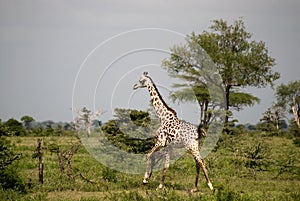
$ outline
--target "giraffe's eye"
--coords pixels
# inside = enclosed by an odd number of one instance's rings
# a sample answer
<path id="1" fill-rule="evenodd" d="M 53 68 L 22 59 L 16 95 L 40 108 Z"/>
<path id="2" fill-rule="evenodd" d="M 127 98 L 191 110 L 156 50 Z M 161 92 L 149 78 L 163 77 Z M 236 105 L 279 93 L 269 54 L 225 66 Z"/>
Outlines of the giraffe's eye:
<path id="1" fill-rule="evenodd" d="M 140 82 L 143 86 L 144 85 L 146 80 L 140 80 Z"/>

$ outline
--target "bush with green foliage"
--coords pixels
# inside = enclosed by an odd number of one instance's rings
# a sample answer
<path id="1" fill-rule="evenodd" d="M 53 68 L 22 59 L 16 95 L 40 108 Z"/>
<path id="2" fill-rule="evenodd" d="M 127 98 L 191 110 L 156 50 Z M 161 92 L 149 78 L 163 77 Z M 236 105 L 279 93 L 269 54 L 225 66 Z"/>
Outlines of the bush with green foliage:
<path id="1" fill-rule="evenodd" d="M 0 187 L 4 190 L 11 189 L 16 190 L 22 192 L 26 192 L 26 187 L 23 181 L 18 175 L 18 174 L 13 167 L 14 167 L 14 162 L 20 159 L 21 155 L 17 154 L 12 151 L 13 146 L 10 143 L 6 138 L 5 136 L 0 136 Z"/>
<path id="2" fill-rule="evenodd" d="M 280 160 L 276 160 L 275 164 L 278 170 L 278 175 L 277 173 L 276 178 L 288 175 L 291 177 L 300 179 L 300 167 L 299 162 L 300 162 L 298 153 L 295 153 L 290 151 L 285 153 L 284 152 L 284 157 Z"/>
<path id="3" fill-rule="evenodd" d="M 248 146 L 243 149 L 243 154 L 245 158 L 245 166 L 251 169 L 256 170 L 266 170 L 270 164 L 268 159 L 269 153 L 269 149 L 267 145 L 263 143 L 259 142 L 257 142 L 257 143 L 251 146 Z"/>
<path id="4" fill-rule="evenodd" d="M 1 129 L 2 130 L 4 130 L 5 135 L 10 136 L 25 136 L 27 133 L 23 126 L 21 122 L 18 121 L 13 118 L 10 119 L 2 124 Z"/>
<path id="5" fill-rule="evenodd" d="M 288 131 L 289 131 L 290 134 L 293 139 L 294 144 L 299 147 L 300 147 L 300 128 L 298 128 L 298 127 L 294 120 L 291 120 L 291 123 Z"/>
<path id="6" fill-rule="evenodd" d="M 112 144 L 121 149 L 128 152 L 135 153 L 145 153 L 149 150 L 154 146 L 154 137 L 153 135 L 155 131 L 157 126 L 156 126 L 155 122 L 151 122 L 150 116 L 148 112 L 126 109 L 120 109 L 118 108 L 114 111 L 116 112 L 115 119 L 109 121 L 101 127 L 101 128 L 104 133 L 106 137 Z"/>

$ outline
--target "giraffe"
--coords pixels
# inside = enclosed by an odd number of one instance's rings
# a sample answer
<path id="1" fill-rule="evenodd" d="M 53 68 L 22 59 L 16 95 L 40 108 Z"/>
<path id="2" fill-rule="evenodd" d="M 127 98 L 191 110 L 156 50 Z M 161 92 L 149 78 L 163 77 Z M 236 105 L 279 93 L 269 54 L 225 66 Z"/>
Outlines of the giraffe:
<path id="1" fill-rule="evenodd" d="M 190 192 L 194 192 L 198 191 L 198 182 L 200 167 L 201 167 L 203 172 L 206 179 L 207 184 L 212 191 L 213 189 L 212 184 L 208 176 L 207 170 L 203 159 L 200 154 L 200 145 L 199 140 L 201 140 L 201 136 L 206 134 L 204 130 L 200 128 L 200 135 L 198 129 L 193 125 L 182 121 L 178 119 L 176 112 L 165 103 L 152 79 L 149 77 L 147 72 L 144 72 L 138 82 L 134 85 L 133 89 L 135 90 L 139 88 L 148 88 L 152 105 L 160 121 L 160 126 L 155 134 L 156 142 L 154 146 L 151 150 L 147 155 L 146 171 L 144 177 L 143 183 L 146 184 L 148 183 L 148 179 L 151 177 L 153 165 L 153 160 L 152 155 L 161 148 L 169 145 L 176 146 L 183 146 L 191 153 L 195 160 L 196 164 L 196 179 L 194 184 L 194 188 Z M 166 159 L 163 174 L 160 184 L 158 188 L 161 189 L 164 187 L 165 176 L 168 170 L 170 158 L 169 153 L 166 153 Z"/>

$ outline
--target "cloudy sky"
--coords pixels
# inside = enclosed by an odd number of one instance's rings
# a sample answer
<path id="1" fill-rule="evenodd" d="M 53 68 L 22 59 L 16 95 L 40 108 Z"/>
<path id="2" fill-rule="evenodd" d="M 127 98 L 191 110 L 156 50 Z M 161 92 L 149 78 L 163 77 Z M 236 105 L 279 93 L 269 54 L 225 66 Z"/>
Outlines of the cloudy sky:
<path id="1" fill-rule="evenodd" d="M 147 95 L 142 92 L 132 93 L 132 86 L 140 73 L 148 68 L 152 76 L 160 85 L 165 97 L 170 90 L 164 82 L 171 82 L 165 79 L 161 79 L 160 60 L 167 57 L 167 53 L 158 49 L 167 50 L 169 46 L 182 42 L 182 36 L 193 32 L 200 33 L 208 28 L 211 24 L 212 20 L 221 18 L 231 23 L 240 17 L 244 20 L 247 30 L 253 34 L 253 39 L 266 42 L 270 55 L 276 59 L 276 65 L 275 70 L 281 73 L 281 78 L 275 84 L 286 83 L 300 78 L 299 60 L 300 50 L 300 1 L 294 0 L 187 0 L 102 0 L 93 1 L 27 0 L 22 1 L 8 0 L 0 0 L 0 89 L 1 93 L 0 112 L 0 118 L 4 121 L 12 117 L 18 119 L 24 115 L 30 115 L 39 121 L 47 120 L 64 121 L 71 121 L 73 117 L 70 109 L 72 105 L 79 106 L 86 105 L 90 108 L 103 108 L 110 115 L 113 107 L 126 106 L 135 107 L 139 101 L 147 101 L 137 97 Z M 251 93 L 261 98 L 261 104 L 244 110 L 235 116 L 243 123 L 256 123 L 263 112 L 272 104 L 274 92 L 269 88 L 264 89 L 248 89 Z M 123 54 L 141 48 L 156 48 L 156 51 L 144 49 L 141 53 Z M 109 65 L 109 70 L 105 71 Z M 135 71 L 136 73 L 126 73 Z"/>

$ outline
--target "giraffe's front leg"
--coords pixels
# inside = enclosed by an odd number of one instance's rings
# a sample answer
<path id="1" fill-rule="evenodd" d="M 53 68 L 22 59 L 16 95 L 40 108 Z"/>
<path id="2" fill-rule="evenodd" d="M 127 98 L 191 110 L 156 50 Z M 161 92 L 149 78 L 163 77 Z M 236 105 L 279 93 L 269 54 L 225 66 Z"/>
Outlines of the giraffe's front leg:
<path id="1" fill-rule="evenodd" d="M 155 145 L 147 155 L 146 160 L 147 160 L 146 163 L 146 171 L 144 177 L 143 184 L 147 184 L 148 183 L 148 179 L 149 179 L 152 173 L 152 171 L 154 164 L 153 153 L 157 151 L 158 149 L 162 147 L 162 146 L 161 142 L 157 142 Z"/>

